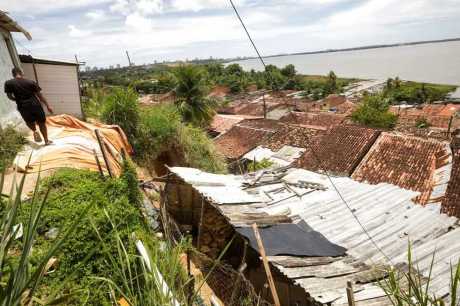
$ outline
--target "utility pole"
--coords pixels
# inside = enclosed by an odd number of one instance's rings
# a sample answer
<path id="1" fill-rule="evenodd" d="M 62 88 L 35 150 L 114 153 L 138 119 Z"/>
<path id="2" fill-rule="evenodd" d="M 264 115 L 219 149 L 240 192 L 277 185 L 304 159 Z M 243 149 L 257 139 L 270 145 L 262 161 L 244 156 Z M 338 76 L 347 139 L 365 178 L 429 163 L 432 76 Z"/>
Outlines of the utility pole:
<path id="1" fill-rule="evenodd" d="M 128 51 L 126 49 L 126 53 L 128 60 L 129 65 L 131 68 L 132 64 Z"/>

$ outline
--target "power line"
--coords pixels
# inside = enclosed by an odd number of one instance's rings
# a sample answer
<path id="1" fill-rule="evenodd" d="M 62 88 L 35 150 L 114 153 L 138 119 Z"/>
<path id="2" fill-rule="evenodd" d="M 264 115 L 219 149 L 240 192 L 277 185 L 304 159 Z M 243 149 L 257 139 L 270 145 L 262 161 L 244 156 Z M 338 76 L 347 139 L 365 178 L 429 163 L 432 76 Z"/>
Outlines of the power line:
<path id="1" fill-rule="evenodd" d="M 320 168 L 328 178 L 328 179 L 341 200 L 346 206 L 350 212 L 369 240 L 382 255 L 392 264 L 391 258 L 381 249 L 361 222 L 349 204 L 345 199 L 323 165 L 323 163 L 314 150 L 313 146 L 312 146 L 308 135 L 306 136 L 307 144 L 311 151 L 313 156 L 318 164 L 319 164 Z M 257 54 L 259 59 L 264 67 L 270 78 L 271 78 L 270 71 L 266 70 L 266 65 L 246 26 L 232 0 L 229 1 L 233 9 L 244 29 L 254 49 Z M 265 98 L 264 101 L 264 118 L 266 117 L 265 112 Z"/>

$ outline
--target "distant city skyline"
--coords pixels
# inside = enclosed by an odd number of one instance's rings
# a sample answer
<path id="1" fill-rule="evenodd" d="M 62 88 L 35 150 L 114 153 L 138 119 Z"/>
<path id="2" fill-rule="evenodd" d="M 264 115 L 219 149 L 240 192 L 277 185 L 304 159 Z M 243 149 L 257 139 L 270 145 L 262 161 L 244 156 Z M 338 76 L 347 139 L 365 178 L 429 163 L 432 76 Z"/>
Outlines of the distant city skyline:
<path id="1" fill-rule="evenodd" d="M 29 42 L 19 34 L 14 35 L 19 52 L 45 58 L 61 60 L 72 60 L 75 54 L 90 67 L 128 66 L 125 50 L 129 50 L 132 61 L 138 64 L 198 58 L 225 58 L 255 56 L 253 51 L 227 0 L 57 0 L 51 6 L 47 0 L 26 0 L 20 1 L 0 0 L 0 9 L 6 11 L 32 34 L 34 39 Z M 263 55 L 304 52 L 328 49 L 339 49 L 369 45 L 431 40 L 460 37 L 460 0 L 409 0 L 405 1 L 385 0 L 236 0 L 237 5 Z"/>

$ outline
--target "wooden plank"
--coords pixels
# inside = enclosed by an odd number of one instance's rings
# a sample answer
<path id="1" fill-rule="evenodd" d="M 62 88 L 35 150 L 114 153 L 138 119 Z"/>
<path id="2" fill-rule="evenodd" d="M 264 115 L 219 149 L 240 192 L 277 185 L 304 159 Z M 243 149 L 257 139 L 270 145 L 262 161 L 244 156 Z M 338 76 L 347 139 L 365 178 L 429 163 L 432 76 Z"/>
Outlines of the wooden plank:
<path id="1" fill-rule="evenodd" d="M 258 244 L 259 250 L 259 252 L 262 257 L 263 262 L 265 270 L 273 298 L 275 306 L 279 306 L 281 305 L 279 299 L 271 272 L 269 263 L 267 259 L 265 251 L 261 237 L 256 223 L 254 223 L 252 227 L 253 227 L 254 234 Z"/>
<path id="2" fill-rule="evenodd" d="M 329 264 L 335 261 L 342 259 L 343 257 L 338 258 L 328 257 L 311 257 L 303 258 L 305 257 L 283 256 L 268 256 L 267 258 L 269 261 L 286 268 L 306 267 L 313 266 L 324 265 Z"/>
<path id="3" fill-rule="evenodd" d="M 290 278 L 294 278 L 317 277 L 326 278 L 337 277 L 357 273 L 366 268 L 362 266 L 352 265 L 348 264 L 342 261 L 337 261 L 328 264 L 305 267 L 286 268 L 282 267 L 280 269 L 284 274 Z"/>

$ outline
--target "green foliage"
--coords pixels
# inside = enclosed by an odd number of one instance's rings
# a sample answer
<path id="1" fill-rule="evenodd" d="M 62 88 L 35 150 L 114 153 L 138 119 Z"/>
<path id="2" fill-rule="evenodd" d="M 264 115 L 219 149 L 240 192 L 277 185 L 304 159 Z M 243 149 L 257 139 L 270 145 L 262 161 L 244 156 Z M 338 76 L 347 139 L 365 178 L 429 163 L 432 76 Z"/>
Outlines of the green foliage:
<path id="1" fill-rule="evenodd" d="M 181 117 L 176 108 L 172 105 L 162 105 L 148 109 L 141 113 L 141 122 L 139 129 L 138 137 L 136 140 L 136 150 L 139 158 L 145 162 L 150 162 L 153 160 L 162 152 L 170 149 L 174 143 L 178 128 L 181 124 Z"/>
<path id="2" fill-rule="evenodd" d="M 239 77 L 243 76 L 245 72 L 244 71 L 242 67 L 238 64 L 234 63 L 236 64 L 231 64 L 226 67 L 225 70 L 225 74 L 228 75 L 239 76 Z"/>
<path id="3" fill-rule="evenodd" d="M 256 171 L 269 168 L 273 166 L 274 163 L 268 159 L 266 158 L 263 159 L 259 161 L 253 161 L 249 162 L 247 167 L 248 171 Z"/>
<path id="4" fill-rule="evenodd" d="M 115 124 L 120 126 L 126 134 L 129 140 L 133 141 L 136 136 L 137 125 L 139 124 L 139 114 L 138 97 L 135 91 L 131 88 L 115 88 L 111 94 L 105 99 L 102 110 L 101 117 L 103 121 L 109 124 Z"/>
<path id="5" fill-rule="evenodd" d="M 216 101 L 207 97 L 209 90 L 205 70 L 199 67 L 191 65 L 177 67 L 174 73 L 177 81 L 174 91 L 176 98 L 176 105 L 184 121 L 199 126 L 207 126 L 212 120 L 215 114 L 215 110 L 218 106 Z"/>
<path id="6" fill-rule="evenodd" d="M 286 65 L 283 69 L 282 67 L 281 71 L 280 71 L 282 75 L 288 78 L 294 78 L 296 76 L 297 72 L 294 65 L 290 64 L 288 65 Z"/>
<path id="7" fill-rule="evenodd" d="M 415 126 L 418 128 L 428 128 L 430 125 L 426 118 L 418 118 L 416 121 Z"/>
<path id="8" fill-rule="evenodd" d="M 36 248 L 37 230 L 42 220 L 42 213 L 47 203 L 47 193 L 39 200 L 36 189 L 32 198 L 29 211 L 23 217 L 24 221 L 20 224 L 24 226 L 20 237 L 19 214 L 21 207 L 21 197 L 25 180 L 25 174 L 20 181 L 15 195 L 12 191 L 7 201 L 2 201 L 2 207 L 0 230 L 0 306 L 32 305 L 32 301 L 49 304 L 65 303 L 70 296 L 61 292 L 56 292 L 56 296 L 60 295 L 57 299 L 39 295 L 38 290 L 44 280 L 45 273 L 49 270 L 48 264 L 49 260 L 58 253 L 79 222 L 79 218 L 75 219 L 66 227 L 61 229 L 63 233 L 55 243 L 50 243 L 47 248 L 41 250 L 40 257 L 31 252 Z M 3 192 L 4 177 L 2 173 L 0 184 L 0 193 Z M 79 217 L 84 216 L 88 209 L 83 207 L 79 213 Z M 37 178 L 37 185 L 41 179 Z M 31 253 L 35 256 L 33 260 Z"/>
<path id="9" fill-rule="evenodd" d="M 141 117 L 141 131 L 139 134 L 137 151 L 143 162 L 147 164 L 151 163 L 162 153 L 169 150 L 173 150 L 183 157 L 184 166 L 189 166 L 213 172 L 221 172 L 225 170 L 225 163 L 216 150 L 213 143 L 202 129 L 191 125 L 187 125 L 181 122 L 181 117 L 174 105 L 153 107 L 144 112 Z"/>
<path id="10" fill-rule="evenodd" d="M 332 70 L 327 76 L 316 76 L 304 77 L 303 87 L 304 93 L 302 94 L 316 100 L 322 99 L 331 94 L 335 94 L 343 92 L 345 86 L 356 80 L 350 79 L 338 78 Z"/>
<path id="11" fill-rule="evenodd" d="M 217 151 L 212 141 L 202 129 L 189 125 L 180 127 L 178 135 L 179 147 L 183 149 L 185 160 L 190 167 L 201 169 L 208 172 L 217 173 L 222 173 L 226 172 L 226 164 L 224 158 Z"/>
<path id="12" fill-rule="evenodd" d="M 174 75 L 168 72 L 160 72 L 152 79 L 143 80 L 139 80 L 135 82 L 134 87 L 137 92 L 147 94 L 161 94 L 169 92 L 174 89 L 176 82 Z"/>
<path id="13" fill-rule="evenodd" d="M 107 95 L 106 91 L 102 88 L 94 87 L 90 87 L 86 89 L 86 99 L 82 103 L 83 111 L 86 117 L 99 118 L 101 117 L 101 112 Z"/>
<path id="14" fill-rule="evenodd" d="M 352 120 L 357 123 L 368 126 L 372 127 L 381 128 L 390 128 L 394 126 L 397 119 L 396 115 L 392 114 L 389 110 L 389 104 L 388 99 L 383 98 L 381 95 L 366 95 L 362 100 L 358 108 L 353 112 L 352 116 Z"/>
<path id="15" fill-rule="evenodd" d="M 379 285 L 385 292 L 392 305 L 397 306 L 444 306 L 446 305 L 442 298 L 431 294 L 431 285 L 435 254 L 433 256 L 427 278 L 423 277 L 419 268 L 415 266 L 412 256 L 411 246 L 409 243 L 408 252 L 408 271 L 403 271 L 397 268 L 392 267 L 385 271 L 388 277 L 379 281 Z M 455 265 L 451 265 L 450 296 L 450 306 L 458 306 L 460 302 L 460 298 L 457 294 L 459 289 L 460 281 L 460 259 Z"/>
<path id="16" fill-rule="evenodd" d="M 46 239 L 44 234 L 54 228 L 61 232 L 76 220 L 79 220 L 74 233 L 66 238 L 56 255 L 59 261 L 59 265 L 55 272 L 47 276 L 44 280 L 44 285 L 41 289 L 42 293 L 58 290 L 64 292 L 79 290 L 74 297 L 72 304 L 77 305 L 82 305 L 87 301 L 89 305 L 109 305 L 107 290 L 101 286 L 97 285 L 93 278 L 96 275 L 103 277 L 112 277 L 113 269 L 107 266 L 105 254 L 101 247 L 95 228 L 107 245 L 116 245 L 116 238 L 113 234 L 113 228 L 107 220 L 108 213 L 112 221 L 119 226 L 119 237 L 126 242 L 133 231 L 139 237 L 148 237 L 148 232 L 137 206 L 129 202 L 131 183 L 123 179 L 113 179 L 101 180 L 98 173 L 72 169 L 59 170 L 54 176 L 44 180 L 40 187 L 39 198 L 44 198 L 47 190 L 51 190 L 42 212 L 42 217 L 36 226 L 40 234 L 37 238 L 31 258 L 31 262 L 36 263 L 53 243 L 51 239 Z M 22 205 L 19 218 L 23 224 L 27 224 L 29 215 L 35 206 L 33 202 L 27 202 Z M 88 213 L 82 217 L 81 213 L 86 207 L 90 207 Z M 122 280 L 115 278 L 115 283 Z M 111 252 L 117 253 L 112 247 Z M 60 284 L 65 281 L 65 285 Z"/>
<path id="17" fill-rule="evenodd" d="M 8 126 L 4 128 L 0 128 L 0 173 L 10 166 L 16 155 L 22 148 L 27 142 L 25 138 L 12 127 Z"/>
<path id="18" fill-rule="evenodd" d="M 139 189 L 139 183 L 137 175 L 136 168 L 134 164 L 130 158 L 123 153 L 123 158 L 122 171 L 120 179 L 124 181 L 127 187 L 127 192 L 128 199 L 130 203 L 136 205 L 140 205 L 142 200 L 142 195 Z"/>
<path id="19" fill-rule="evenodd" d="M 449 93 L 455 90 L 455 86 L 430 84 L 411 82 L 403 82 L 397 77 L 394 79 L 389 78 L 386 83 L 384 90 L 383 89 L 384 96 L 390 99 L 391 103 L 398 104 L 405 102 L 411 104 L 419 104 L 428 103 L 445 100 Z"/>

